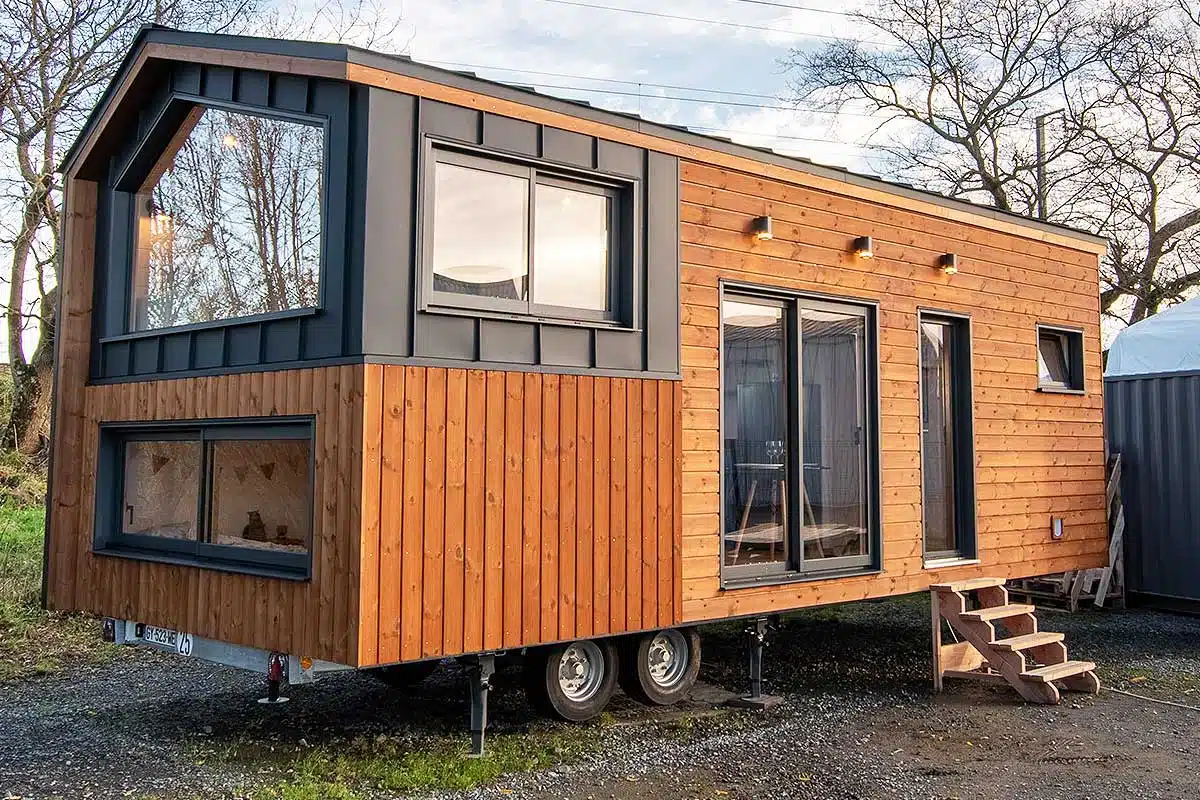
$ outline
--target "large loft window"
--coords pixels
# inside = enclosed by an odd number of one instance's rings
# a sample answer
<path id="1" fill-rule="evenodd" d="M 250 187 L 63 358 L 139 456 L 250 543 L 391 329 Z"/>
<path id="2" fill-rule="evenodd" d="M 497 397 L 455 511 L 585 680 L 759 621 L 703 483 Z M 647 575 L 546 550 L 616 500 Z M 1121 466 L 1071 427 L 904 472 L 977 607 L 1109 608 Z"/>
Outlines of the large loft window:
<path id="1" fill-rule="evenodd" d="M 192 106 L 144 178 L 135 188 L 134 250 L 129 317 L 130 331 L 159 329 L 316 307 L 319 303 L 323 227 L 324 129 L 319 125 L 198 105 Z"/>
<path id="2" fill-rule="evenodd" d="M 100 488 L 98 519 L 109 521 L 98 526 L 98 549 L 127 555 L 166 558 L 234 569 L 258 568 L 302 576 L 307 574 L 312 543 L 313 493 L 311 424 L 228 424 L 197 426 L 104 428 L 102 455 L 109 486 Z"/>
<path id="3" fill-rule="evenodd" d="M 873 421 L 875 356 L 872 308 L 846 303 L 738 291 L 727 290 L 722 297 L 721 385 L 723 471 L 722 502 L 723 569 L 726 580 L 770 580 L 798 574 L 859 570 L 871 566 L 877 553 L 876 447 Z"/>
<path id="4" fill-rule="evenodd" d="M 426 288 L 433 305 L 498 311 L 547 317 L 619 321 L 623 254 L 628 252 L 624 239 L 631 228 L 632 212 L 629 187 L 576 179 L 533 166 L 433 148 L 426 180 Z"/>

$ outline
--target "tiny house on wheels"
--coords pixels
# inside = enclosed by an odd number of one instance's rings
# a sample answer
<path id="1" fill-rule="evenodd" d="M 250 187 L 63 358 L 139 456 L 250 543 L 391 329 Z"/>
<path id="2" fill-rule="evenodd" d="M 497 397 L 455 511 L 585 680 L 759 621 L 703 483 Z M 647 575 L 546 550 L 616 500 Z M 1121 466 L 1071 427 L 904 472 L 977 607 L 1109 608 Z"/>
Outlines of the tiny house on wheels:
<path id="1" fill-rule="evenodd" d="M 66 203 L 46 586 L 49 607 L 105 615 L 107 637 L 268 671 L 274 686 L 348 667 L 403 681 L 447 656 L 468 661 L 480 718 L 495 654 L 524 651 L 531 695 L 540 707 L 572 720 L 598 714 L 619 680 L 636 697 L 666 704 L 688 690 L 699 666 L 698 625 L 737 617 L 755 621 L 803 607 L 922 591 L 937 583 L 1034 575 L 1107 563 L 1098 287 L 1099 238 L 802 160 L 354 47 L 148 29 L 144 30 L 64 163 Z"/>

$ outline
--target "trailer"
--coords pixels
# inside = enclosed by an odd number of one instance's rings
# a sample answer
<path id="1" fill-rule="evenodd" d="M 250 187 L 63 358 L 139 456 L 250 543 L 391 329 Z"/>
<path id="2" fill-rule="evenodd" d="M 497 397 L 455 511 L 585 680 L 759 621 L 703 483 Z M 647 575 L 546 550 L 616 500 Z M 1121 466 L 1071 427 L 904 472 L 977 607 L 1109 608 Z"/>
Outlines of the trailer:
<path id="1" fill-rule="evenodd" d="M 104 615 L 108 638 L 260 669 L 276 689 L 338 669 L 368 669 L 393 682 L 417 679 L 443 658 L 470 664 L 476 741 L 481 744 L 489 678 L 500 653 L 523 653 L 530 698 L 550 714 L 580 721 L 600 713 L 618 684 L 647 703 L 673 703 L 688 692 L 700 664 L 698 625 L 746 618 L 759 664 L 768 617 L 805 607 L 924 591 L 936 584 L 947 597 L 1003 579 L 1102 566 L 1107 552 L 1098 285 L 1101 238 L 927 192 L 393 56 L 337 45 L 191 33 L 145 28 L 64 163 L 65 204 L 46 573 L 48 607 Z"/>

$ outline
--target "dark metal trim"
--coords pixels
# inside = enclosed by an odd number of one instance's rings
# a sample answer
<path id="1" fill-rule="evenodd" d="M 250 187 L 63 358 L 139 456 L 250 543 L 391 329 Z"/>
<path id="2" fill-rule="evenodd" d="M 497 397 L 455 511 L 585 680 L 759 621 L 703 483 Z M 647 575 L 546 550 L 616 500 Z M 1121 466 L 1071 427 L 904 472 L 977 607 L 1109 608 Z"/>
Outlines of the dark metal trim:
<path id="1" fill-rule="evenodd" d="M 627 301 L 623 287 L 635 285 L 641 273 L 639 240 L 640 181 L 600 170 L 571 169 L 549 161 L 455 142 L 424 133 L 418 146 L 418 182 L 416 220 L 417 252 L 416 309 L 420 313 L 458 310 L 476 318 L 488 314 L 525 322 L 538 321 L 555 324 L 580 324 L 625 330 L 634 330 L 640 322 L 635 308 L 625 308 Z M 527 179 L 525 263 L 527 299 L 520 301 L 441 292 L 434 289 L 433 258 L 435 189 L 431 174 L 439 163 Z M 536 235 L 536 190 L 540 184 L 603 195 L 609 199 L 608 309 L 601 311 L 535 304 L 533 296 Z"/>
<path id="2" fill-rule="evenodd" d="M 214 99 L 195 94 L 172 91 L 167 97 L 159 113 L 111 185 L 111 190 L 136 197 L 146 172 L 162 154 L 163 147 L 178 128 L 170 122 L 181 106 L 213 108 L 239 114 L 317 127 L 322 132 L 321 195 L 320 200 L 321 222 L 317 301 L 314 306 L 226 318 L 218 320 L 133 331 L 133 299 L 135 262 L 138 257 L 137 229 L 140 213 L 136 203 L 131 203 L 131 212 L 126 223 L 126 234 L 129 238 L 129 263 L 125 265 L 123 326 L 126 334 L 99 340 L 104 341 L 157 336 L 300 316 L 313 316 L 325 310 L 328 266 L 329 170 L 332 155 L 329 131 L 329 118 L 324 115 L 261 107 Z"/>
<path id="3" fill-rule="evenodd" d="M 1066 384 L 1055 382 L 1043 383 L 1038 370 L 1038 385 L 1037 390 L 1041 392 L 1086 395 L 1086 376 L 1084 358 L 1084 329 L 1080 327 L 1038 322 L 1035 326 L 1035 345 L 1037 356 L 1040 360 L 1040 344 L 1043 331 L 1060 336 L 1066 345 L 1067 349 L 1066 357 L 1070 383 Z"/>
<path id="4" fill-rule="evenodd" d="M 921 519 L 923 560 L 926 564 L 941 560 L 972 560 L 978 558 L 978 535 L 977 468 L 975 456 L 975 435 L 973 357 L 973 321 L 970 314 L 933 308 L 919 307 L 917 312 L 918 362 L 918 421 L 921 429 L 918 441 L 922 467 L 920 515 Z M 951 354 L 951 375 L 953 439 L 952 443 L 954 480 L 953 493 L 956 549 L 944 551 L 931 551 L 924 549 L 926 512 L 924 469 L 925 435 L 923 426 L 924 390 L 921 375 L 921 324 L 927 320 L 953 325 L 958 332 L 956 347 Z"/>
<path id="5" fill-rule="evenodd" d="M 720 409 L 718 414 L 719 554 L 719 582 L 722 590 L 809 580 L 816 580 L 882 571 L 883 546 L 881 438 L 879 301 L 720 278 L 718 282 L 718 392 Z M 725 563 L 725 518 L 724 399 L 725 381 L 724 300 L 727 295 L 742 296 L 752 301 L 756 298 L 783 304 L 788 333 L 788 379 L 789 477 L 802 474 L 801 448 L 791 444 L 801 443 L 802 407 L 801 343 L 799 331 L 799 313 L 802 308 L 823 308 L 845 313 L 849 310 L 862 314 L 867 339 L 863 354 L 863 421 L 865 425 L 866 465 L 865 488 L 869 529 L 867 555 L 822 560 L 811 568 L 804 567 L 802 548 L 798 548 L 791 531 L 786 532 L 792 554 L 786 569 L 776 569 L 751 577 L 746 567 L 727 567 Z M 799 492 L 793 490 L 789 497 L 789 519 L 803 520 L 797 513 L 801 502 Z"/>
<path id="6" fill-rule="evenodd" d="M 184 325 L 135 331 L 103 337 L 96 340 L 99 345 L 160 337 L 166 335 L 227 328 L 280 320 L 313 317 L 322 313 L 323 307 L 305 307 L 274 312 L 266 312 L 258 314 L 194 323 Z M 189 370 L 193 375 L 196 371 Z"/>

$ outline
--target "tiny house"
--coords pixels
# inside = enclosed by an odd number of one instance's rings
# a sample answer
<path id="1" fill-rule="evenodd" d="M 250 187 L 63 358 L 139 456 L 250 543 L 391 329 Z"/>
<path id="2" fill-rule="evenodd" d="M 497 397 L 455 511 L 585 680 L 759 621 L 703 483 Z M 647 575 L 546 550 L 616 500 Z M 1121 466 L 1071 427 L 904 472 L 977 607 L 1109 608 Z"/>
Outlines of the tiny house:
<path id="1" fill-rule="evenodd" d="M 524 650 L 534 699 L 557 715 L 583 719 L 604 707 L 617 675 L 634 695 L 670 703 L 696 679 L 699 624 L 925 590 L 934 583 L 985 576 L 1022 577 L 1107 563 L 1098 284 L 1099 238 L 930 193 L 506 85 L 345 46 L 187 33 L 152 27 L 143 31 L 68 157 L 47 567 L 47 605 L 105 615 L 108 636 L 267 670 L 299 682 L 326 668 L 371 668 L 396 681 L 448 656 L 472 659 L 484 688 L 494 653 Z"/>

